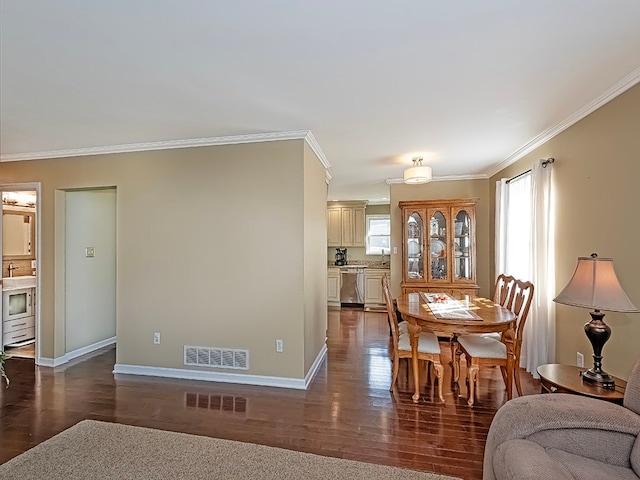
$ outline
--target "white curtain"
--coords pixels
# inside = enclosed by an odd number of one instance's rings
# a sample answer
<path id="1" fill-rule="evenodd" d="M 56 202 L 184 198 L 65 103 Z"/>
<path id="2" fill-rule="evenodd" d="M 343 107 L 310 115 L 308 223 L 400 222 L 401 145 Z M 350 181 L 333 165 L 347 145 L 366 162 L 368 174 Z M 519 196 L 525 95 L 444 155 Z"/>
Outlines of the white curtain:
<path id="1" fill-rule="evenodd" d="M 532 209 L 531 252 L 531 279 L 535 289 L 534 296 L 528 320 L 524 330 L 521 360 L 521 365 L 537 379 L 537 365 L 555 362 L 555 334 L 556 330 L 555 305 L 552 301 L 555 295 L 554 203 L 552 182 L 553 163 L 547 163 L 544 168 L 541 162 L 537 162 L 531 171 Z"/>
<path id="2" fill-rule="evenodd" d="M 496 182 L 496 193 L 495 226 L 496 230 L 495 235 L 495 267 L 496 277 L 502 273 L 506 273 L 506 247 L 506 238 L 507 210 L 507 188 L 508 186 L 507 179 L 501 179 Z"/>
<path id="3" fill-rule="evenodd" d="M 525 174 L 509 182 L 507 187 L 505 233 L 506 241 L 503 247 L 505 251 L 505 273 L 519 279 L 526 280 L 531 280 L 531 265 L 530 261 L 531 245 L 532 219 L 531 174 Z"/>
<path id="4" fill-rule="evenodd" d="M 505 179 L 498 181 L 496 187 L 496 223 L 495 262 L 496 274 L 504 273 L 533 283 L 535 288 L 534 297 L 523 335 L 520 365 L 537 378 L 537 366 L 555 361 L 555 305 L 552 301 L 555 292 L 554 275 L 555 257 L 553 247 L 554 229 L 553 225 L 552 164 L 548 162 L 544 168 L 541 162 L 537 162 L 531 172 L 509 181 Z"/>

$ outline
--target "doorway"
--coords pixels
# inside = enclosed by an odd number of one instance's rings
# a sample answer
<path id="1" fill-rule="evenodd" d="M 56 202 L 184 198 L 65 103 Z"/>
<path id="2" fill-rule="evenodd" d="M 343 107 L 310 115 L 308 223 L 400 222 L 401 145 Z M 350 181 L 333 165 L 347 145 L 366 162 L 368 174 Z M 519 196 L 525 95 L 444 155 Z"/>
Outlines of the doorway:
<path id="1" fill-rule="evenodd" d="M 117 192 L 116 188 L 100 188 L 65 191 L 65 253 L 64 258 L 65 290 L 65 360 L 67 361 L 116 342 L 116 204 Z"/>
<path id="2" fill-rule="evenodd" d="M 2 222 L 0 222 L 0 249 L 2 253 L 2 293 L 0 300 L 2 319 L 0 326 L 0 349 L 14 357 L 36 359 L 39 353 L 39 329 L 40 323 L 39 292 L 40 228 L 39 230 L 40 210 L 39 205 L 40 183 L 0 185 L 0 194 L 2 198 Z"/>

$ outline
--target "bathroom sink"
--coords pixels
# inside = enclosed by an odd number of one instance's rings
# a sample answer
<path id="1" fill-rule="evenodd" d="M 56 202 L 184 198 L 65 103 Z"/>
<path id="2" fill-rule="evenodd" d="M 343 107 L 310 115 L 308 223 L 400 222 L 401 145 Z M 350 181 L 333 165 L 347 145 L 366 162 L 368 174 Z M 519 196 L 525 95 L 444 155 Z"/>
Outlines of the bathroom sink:
<path id="1" fill-rule="evenodd" d="M 23 288 L 31 288 L 36 286 L 36 276 L 20 276 L 16 277 L 8 277 L 2 279 L 2 291 L 13 290 Z"/>

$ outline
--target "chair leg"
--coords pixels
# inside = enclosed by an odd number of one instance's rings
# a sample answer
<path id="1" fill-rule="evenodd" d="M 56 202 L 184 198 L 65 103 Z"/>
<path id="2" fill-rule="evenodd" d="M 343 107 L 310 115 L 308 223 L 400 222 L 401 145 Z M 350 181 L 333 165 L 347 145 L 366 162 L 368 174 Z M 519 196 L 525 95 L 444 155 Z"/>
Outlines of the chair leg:
<path id="1" fill-rule="evenodd" d="M 500 368 L 503 380 L 505 383 L 506 386 L 507 378 L 506 367 L 502 366 L 500 366 Z"/>
<path id="2" fill-rule="evenodd" d="M 522 394 L 522 389 L 520 379 L 520 369 L 518 365 L 514 365 L 514 375 L 516 387 L 518 394 L 521 398 Z"/>
<path id="3" fill-rule="evenodd" d="M 507 364 L 506 371 L 507 375 L 506 386 L 507 400 L 512 400 L 512 388 L 515 365 L 513 357 L 508 355 L 507 358 Z"/>
<path id="4" fill-rule="evenodd" d="M 443 387 L 444 369 L 441 363 L 437 362 L 432 362 L 432 365 L 435 371 L 435 376 L 437 377 L 438 389 L 438 395 L 441 403 L 445 405 L 445 400 L 443 394 Z M 432 387 L 433 389 L 433 384 Z"/>
<path id="5" fill-rule="evenodd" d="M 399 360 L 398 358 L 394 358 L 392 366 L 392 377 L 390 389 L 391 392 L 394 388 L 396 384 L 398 375 L 399 365 Z"/>
<path id="6" fill-rule="evenodd" d="M 435 383 L 436 377 L 436 375 L 434 371 L 434 362 L 430 361 L 427 361 L 427 380 L 430 384 L 432 389 L 433 389 Z"/>

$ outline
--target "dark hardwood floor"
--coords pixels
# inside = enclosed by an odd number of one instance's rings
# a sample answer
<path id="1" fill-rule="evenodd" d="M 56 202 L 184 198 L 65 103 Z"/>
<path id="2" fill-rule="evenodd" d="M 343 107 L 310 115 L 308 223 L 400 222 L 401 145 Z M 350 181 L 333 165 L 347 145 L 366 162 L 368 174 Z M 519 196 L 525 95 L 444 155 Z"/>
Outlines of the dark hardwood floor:
<path id="1" fill-rule="evenodd" d="M 0 387 L 0 464 L 84 419 L 108 421 L 262 444 L 325 455 L 445 474 L 471 479 L 481 479 L 483 451 L 488 428 L 497 408 L 506 400 L 504 385 L 498 368 L 481 368 L 478 399 L 473 407 L 466 406 L 466 386 L 452 391 L 449 368 L 445 368 L 445 406 L 440 405 L 426 378 L 421 377 L 424 395 L 418 405 L 411 402 L 411 389 L 405 365 L 401 368 L 398 393 L 389 392 L 390 377 L 389 340 L 386 314 L 345 309 L 329 311 L 328 356 L 308 391 L 111 374 L 116 357 L 114 348 L 99 351 L 54 369 L 34 366 L 33 359 L 12 358 L 7 363 L 7 373 L 12 381 L 9 388 Z M 522 375 L 525 394 L 539 393 L 539 383 L 526 373 Z M 449 347 L 443 343 L 443 355 L 449 360 Z"/>

